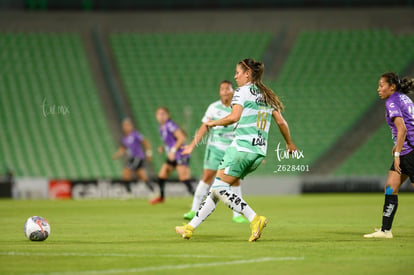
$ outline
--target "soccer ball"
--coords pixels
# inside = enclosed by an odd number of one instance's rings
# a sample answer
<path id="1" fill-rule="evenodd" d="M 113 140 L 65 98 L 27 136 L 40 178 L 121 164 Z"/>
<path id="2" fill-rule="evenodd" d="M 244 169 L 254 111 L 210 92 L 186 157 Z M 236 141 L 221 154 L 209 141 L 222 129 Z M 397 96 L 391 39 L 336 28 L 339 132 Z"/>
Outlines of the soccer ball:
<path id="1" fill-rule="evenodd" d="M 43 241 L 47 239 L 50 234 L 50 230 L 51 230 L 50 226 L 46 219 L 43 218 L 39 216 L 33 216 L 29 218 L 28 218 L 25 224 L 24 229 L 25 235 L 29 240 L 34 241 Z"/>

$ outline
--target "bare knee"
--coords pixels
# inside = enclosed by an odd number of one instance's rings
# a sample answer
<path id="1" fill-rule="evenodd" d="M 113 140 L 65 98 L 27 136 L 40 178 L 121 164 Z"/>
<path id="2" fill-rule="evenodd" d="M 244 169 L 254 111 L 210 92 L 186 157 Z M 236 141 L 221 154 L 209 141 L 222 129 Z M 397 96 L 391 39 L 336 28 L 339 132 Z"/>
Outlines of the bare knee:
<path id="1" fill-rule="evenodd" d="M 386 183 L 384 187 L 384 193 L 387 195 L 394 195 L 398 194 L 399 189 L 400 185 L 400 182 L 398 182 L 389 178 Z"/>
<path id="2" fill-rule="evenodd" d="M 217 173 L 217 177 L 221 180 L 229 184 L 229 185 L 233 185 L 237 182 L 239 182 L 239 178 L 233 176 L 227 175 L 224 172 L 224 170 L 218 170 Z"/>
<path id="3" fill-rule="evenodd" d="M 122 175 L 123 180 L 131 180 L 131 179 L 132 175 L 131 177 L 132 171 L 128 168 L 124 168 Z"/>
<path id="4" fill-rule="evenodd" d="M 400 187 L 405 180 L 407 179 L 407 175 L 396 173 L 398 172 L 393 171 L 389 171 L 389 172 L 386 184 L 385 183 L 384 191 L 386 195 L 397 195 Z"/>
<path id="5" fill-rule="evenodd" d="M 384 188 L 385 195 L 394 195 L 398 194 L 399 186 L 395 186 L 390 184 L 386 184 Z"/>
<path id="6" fill-rule="evenodd" d="M 163 179 L 167 179 L 168 178 L 171 171 L 172 170 L 169 165 L 165 164 L 163 164 L 158 174 L 158 177 Z"/>
<path id="7" fill-rule="evenodd" d="M 238 179 L 234 184 L 233 182 L 232 186 L 237 186 L 235 187 L 240 186 L 240 179 Z"/>
<path id="8" fill-rule="evenodd" d="M 204 182 L 210 185 L 212 182 L 216 174 L 216 171 L 212 170 L 207 170 L 207 169 L 203 171 L 202 180 Z"/>
<path id="9" fill-rule="evenodd" d="M 190 170 L 188 166 L 180 165 L 178 166 L 177 167 L 177 171 L 179 180 L 182 181 L 189 180 L 190 178 Z"/>
<path id="10" fill-rule="evenodd" d="M 145 169 L 142 168 L 138 170 L 137 173 L 138 178 L 143 181 L 146 182 L 148 181 L 148 177 L 146 172 Z"/>

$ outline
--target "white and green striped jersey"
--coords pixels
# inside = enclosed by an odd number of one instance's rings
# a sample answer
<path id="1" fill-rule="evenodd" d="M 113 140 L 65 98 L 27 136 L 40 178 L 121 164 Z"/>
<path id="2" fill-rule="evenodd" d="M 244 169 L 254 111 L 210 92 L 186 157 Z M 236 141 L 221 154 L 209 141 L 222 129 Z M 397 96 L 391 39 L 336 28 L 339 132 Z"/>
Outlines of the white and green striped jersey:
<path id="1" fill-rule="evenodd" d="M 275 109 L 264 102 L 262 92 L 253 84 L 249 83 L 237 89 L 234 94 L 232 101 L 232 105 L 241 105 L 243 109 L 241 116 L 235 131 L 235 138 L 232 143 L 231 146 L 236 148 L 239 151 L 254 153 L 265 156 L 267 151 L 268 135 L 272 117 L 272 113 Z"/>
<path id="2" fill-rule="evenodd" d="M 224 151 L 230 145 L 233 140 L 234 136 L 234 124 L 226 126 L 217 126 L 209 129 L 209 135 L 208 142 L 207 146 L 214 147 L 219 150 Z M 229 105 L 228 107 L 223 104 L 221 100 L 219 100 L 209 105 L 202 119 L 202 123 L 205 123 L 211 120 L 218 120 L 225 117 L 231 113 L 231 108 Z"/>

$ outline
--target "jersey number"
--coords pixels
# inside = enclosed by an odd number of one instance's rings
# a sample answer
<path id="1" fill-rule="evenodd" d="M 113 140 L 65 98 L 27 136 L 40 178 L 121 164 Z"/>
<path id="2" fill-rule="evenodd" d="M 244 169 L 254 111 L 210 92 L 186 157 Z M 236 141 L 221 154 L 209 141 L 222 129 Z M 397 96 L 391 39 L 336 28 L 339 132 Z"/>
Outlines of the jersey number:
<path id="1" fill-rule="evenodd" d="M 266 112 L 260 112 L 259 110 L 257 118 L 257 129 L 264 131 L 266 127 L 268 115 L 270 115 Z"/>

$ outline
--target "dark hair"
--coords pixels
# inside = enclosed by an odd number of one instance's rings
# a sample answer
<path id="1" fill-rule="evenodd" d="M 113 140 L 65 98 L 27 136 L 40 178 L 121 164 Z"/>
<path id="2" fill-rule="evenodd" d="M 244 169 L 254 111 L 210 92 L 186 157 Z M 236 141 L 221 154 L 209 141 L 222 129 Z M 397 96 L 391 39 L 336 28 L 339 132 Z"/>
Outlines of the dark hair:
<path id="1" fill-rule="evenodd" d="M 414 78 L 405 77 L 401 80 L 398 75 L 393 72 L 388 72 L 381 75 L 381 78 L 384 78 L 389 85 L 393 85 L 393 83 L 396 87 L 396 91 L 406 94 L 407 94 L 411 91 L 414 91 Z"/>
<path id="2" fill-rule="evenodd" d="M 231 81 L 227 80 L 222 80 L 219 84 L 221 87 L 221 84 L 229 84 L 232 89 L 233 87 L 233 85 Z"/>
<path id="3" fill-rule="evenodd" d="M 168 108 L 164 106 L 159 106 L 156 110 L 156 111 L 160 110 L 164 110 L 169 116 L 170 114 L 170 112 Z"/>
<path id="4" fill-rule="evenodd" d="M 276 94 L 262 82 L 262 77 L 264 70 L 264 64 L 261 62 L 257 62 L 251 58 L 247 58 L 249 59 L 244 59 L 238 63 L 241 67 L 245 69 L 245 71 L 250 70 L 253 82 L 258 88 L 262 91 L 264 100 L 265 100 L 266 104 L 270 105 L 276 108 L 281 111 L 284 111 L 284 106 Z"/>

